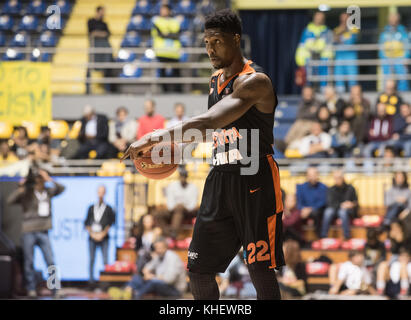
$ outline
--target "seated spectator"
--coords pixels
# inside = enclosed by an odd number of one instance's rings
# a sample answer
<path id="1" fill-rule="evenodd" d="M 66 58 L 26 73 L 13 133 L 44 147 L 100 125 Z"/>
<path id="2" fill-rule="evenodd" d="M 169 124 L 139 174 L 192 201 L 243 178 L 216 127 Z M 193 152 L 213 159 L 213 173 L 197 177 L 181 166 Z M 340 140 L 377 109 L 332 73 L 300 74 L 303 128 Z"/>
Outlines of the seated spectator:
<path id="1" fill-rule="evenodd" d="M 186 217 L 195 218 L 195 211 L 197 207 L 198 197 L 198 190 L 196 185 L 187 182 L 188 173 L 184 168 L 179 170 L 180 177 L 179 181 L 176 181 L 169 184 L 166 189 L 167 207 L 168 211 L 165 218 L 163 215 L 158 217 L 163 220 L 160 225 L 161 226 L 165 226 L 163 230 L 166 230 L 169 236 L 176 239 L 180 231 L 183 220 Z M 170 220 L 170 224 L 166 226 L 165 225 L 165 220 Z"/>
<path id="2" fill-rule="evenodd" d="M 188 118 L 185 114 L 185 107 L 183 103 L 176 103 L 174 107 L 174 111 L 175 113 L 174 117 L 169 120 L 167 124 L 167 128 L 169 128 L 173 127 L 178 124 L 188 119 Z"/>
<path id="3" fill-rule="evenodd" d="M 392 183 L 392 186 L 389 190 L 385 192 L 384 202 L 387 209 L 382 225 L 382 230 L 388 230 L 391 223 L 399 214 L 405 210 L 411 210 L 411 191 L 408 184 L 407 178 L 407 174 L 405 172 L 401 172 L 397 171 L 399 172 L 395 172 Z"/>
<path id="4" fill-rule="evenodd" d="M 285 198 L 283 214 L 282 218 L 283 228 L 283 233 L 284 239 L 290 238 L 296 240 L 301 244 L 305 243 L 302 237 L 302 223 L 300 211 L 297 207 L 296 198 L 295 194 L 287 194 Z"/>
<path id="5" fill-rule="evenodd" d="M 351 131 L 353 132 L 357 142 L 357 144 L 362 145 L 360 144 L 364 143 L 366 137 L 369 120 L 368 116 L 364 114 L 356 114 L 355 106 L 351 105 L 347 105 L 343 111 L 343 116 L 341 120 L 343 121 L 347 121 L 350 123 Z"/>
<path id="6" fill-rule="evenodd" d="M 339 158 L 348 158 L 352 156 L 353 149 L 356 144 L 356 139 L 353 132 L 351 130 L 350 123 L 347 121 L 342 121 L 338 128 L 338 132 L 332 135 L 331 148 L 331 156 Z"/>
<path id="7" fill-rule="evenodd" d="M 326 238 L 332 221 L 338 217 L 342 220 L 343 235 L 345 240 L 350 239 L 350 219 L 354 218 L 357 214 L 358 201 L 356 192 L 353 186 L 345 182 L 343 170 L 335 170 L 333 176 L 335 185 L 328 189 L 327 202 L 327 207 L 324 214 L 321 231 L 321 238 Z"/>
<path id="8" fill-rule="evenodd" d="M 385 85 L 384 92 L 380 94 L 377 100 L 376 104 L 377 108 L 380 103 L 384 104 L 384 105 L 386 109 L 386 114 L 391 116 L 398 113 L 399 111 L 399 107 L 402 103 L 402 97 L 398 94 L 397 89 L 397 85 L 395 80 L 387 80 Z M 373 111 L 374 116 L 378 114 L 378 110 L 377 109 Z"/>
<path id="9" fill-rule="evenodd" d="M 393 121 L 393 131 L 394 133 L 392 137 L 392 144 L 398 149 L 403 149 L 405 157 L 411 157 L 411 107 L 409 103 L 404 103 L 400 105 L 400 110 L 399 114 L 395 115 Z"/>
<path id="10" fill-rule="evenodd" d="M 284 299 L 295 297 L 300 297 L 304 296 L 307 291 L 307 281 L 306 268 L 305 264 L 302 260 L 300 252 L 300 248 L 298 242 L 290 239 L 284 242 L 283 249 L 286 265 L 280 269 L 277 277 L 283 300 Z"/>
<path id="11" fill-rule="evenodd" d="M 297 207 L 300 211 L 301 219 L 305 220 L 309 219 L 313 219 L 317 235 L 320 236 L 321 219 L 327 202 L 327 186 L 320 182 L 317 168 L 311 167 L 307 169 L 306 177 L 308 181 L 302 184 L 297 184 L 296 189 L 297 203 Z"/>
<path id="12" fill-rule="evenodd" d="M 101 114 L 96 114 L 94 108 L 87 104 L 84 109 L 83 117 L 81 120 L 81 129 L 78 138 L 80 145 L 76 155 L 75 156 L 76 159 L 85 159 L 89 158 L 89 154 L 91 151 L 95 151 L 95 158 L 100 159 L 106 159 L 110 150 L 110 146 L 108 142 L 108 120 L 106 116 Z"/>
<path id="13" fill-rule="evenodd" d="M 316 120 L 320 123 L 323 131 L 325 132 L 329 132 L 331 128 L 331 115 L 329 110 L 327 106 L 325 105 L 321 105 L 323 106 L 319 107 Z"/>
<path id="14" fill-rule="evenodd" d="M 338 119 L 341 118 L 343 110 L 344 109 L 346 104 L 344 100 L 339 97 L 338 96 L 333 86 L 326 86 L 324 91 L 324 95 L 325 101 L 321 104 L 327 106 L 332 116 L 332 121 L 338 123 Z"/>
<path id="15" fill-rule="evenodd" d="M 340 295 L 372 294 L 376 293 L 375 289 L 371 286 L 372 282 L 371 276 L 365 266 L 364 253 L 361 251 L 351 251 L 349 254 L 349 261 L 343 263 L 339 265 L 332 265 L 329 272 L 330 286 L 329 294 Z"/>
<path id="16" fill-rule="evenodd" d="M 26 128 L 20 125 L 14 133 L 12 138 L 13 144 L 11 148 L 11 152 L 12 150 L 20 160 L 25 158 L 28 156 L 29 152 L 29 142 L 28 133 Z"/>
<path id="17" fill-rule="evenodd" d="M 149 263 L 147 263 L 142 271 L 143 275 L 135 274 L 124 290 L 119 289 L 114 287 L 109 289 L 109 295 L 113 298 L 134 299 L 138 300 L 143 298 L 144 295 L 149 294 L 153 294 L 164 297 L 179 298 L 185 292 L 187 284 L 186 281 L 186 273 L 184 265 L 179 256 L 174 252 L 168 249 L 166 239 L 160 237 L 153 243 L 154 251 L 152 254 L 152 258 Z"/>
<path id="18" fill-rule="evenodd" d="M 7 140 L 1 140 L 0 143 L 0 162 L 15 162 L 19 160 L 15 154 L 11 151 Z M 0 163 L 0 166 L 5 165 L 4 163 Z"/>
<path id="19" fill-rule="evenodd" d="M 379 149 L 380 157 L 383 153 L 384 147 L 388 144 L 390 139 L 392 138 L 393 130 L 393 121 L 391 116 L 386 114 L 386 105 L 380 102 L 377 106 L 377 115 L 371 118 L 368 128 L 368 142 L 363 151 L 364 156 L 368 158 L 372 158 L 375 151 Z"/>
<path id="20" fill-rule="evenodd" d="M 222 295 L 227 297 L 243 299 L 246 298 L 256 298 L 257 294 L 252 282 L 247 266 L 244 260 L 244 254 L 241 250 L 234 258 L 224 273 L 220 273 L 219 277 L 221 280 L 219 287 L 221 294 Z"/>
<path id="21" fill-rule="evenodd" d="M 314 122 L 311 126 L 311 134 L 301 139 L 299 143 L 299 151 L 303 157 L 308 158 L 323 158 L 328 157 L 331 145 L 331 136 L 327 133 L 323 131 L 320 123 Z"/>
<path id="22" fill-rule="evenodd" d="M 133 119 L 128 118 L 129 114 L 129 110 L 125 107 L 122 106 L 116 109 L 116 117 L 115 121 L 110 124 L 109 131 L 109 142 L 114 145 L 116 149 L 120 152 L 124 152 L 129 145 L 135 140 L 137 129 L 137 121 Z"/>
<path id="23" fill-rule="evenodd" d="M 379 264 L 386 259 L 386 251 L 385 244 L 378 239 L 379 234 L 378 230 L 374 228 L 368 228 L 367 231 L 367 239 L 366 243 L 364 247 L 365 262 L 365 266 L 372 271 L 373 279 L 376 279 L 374 274 Z"/>
<path id="24" fill-rule="evenodd" d="M 364 97 L 363 94 L 361 85 L 355 85 L 350 88 L 350 97 L 349 95 L 348 105 L 350 105 L 354 108 L 354 112 L 356 116 L 362 116 L 363 118 L 367 120 L 370 115 L 370 113 L 371 109 L 369 100 Z"/>
<path id="25" fill-rule="evenodd" d="M 380 295 L 385 295 L 392 299 L 396 299 L 405 296 L 409 296 L 409 287 L 411 276 L 411 266 L 410 253 L 406 248 L 402 247 L 399 250 L 398 258 L 389 262 L 384 261 L 380 265 L 378 269 L 377 278 L 377 290 Z"/>
<path id="26" fill-rule="evenodd" d="M 300 139 L 309 133 L 311 128 L 312 122 L 316 120 L 316 117 L 319 106 L 319 103 L 316 99 L 314 89 L 306 85 L 302 90 L 302 100 L 299 106 L 299 108 L 296 121 L 289 130 L 285 138 L 285 142 L 288 147 L 292 142 Z"/>
<path id="27" fill-rule="evenodd" d="M 133 227 L 131 236 L 128 241 L 132 244 L 132 248 L 134 248 L 137 252 L 137 271 L 140 272 L 142 271 L 144 266 L 151 258 L 152 246 L 155 240 L 162 234 L 162 230 L 158 227 L 155 226 L 154 220 L 153 216 L 149 214 L 144 214 L 140 219 Z"/>
<path id="28" fill-rule="evenodd" d="M 148 133 L 152 132 L 153 130 L 160 129 L 164 128 L 164 124 L 165 120 L 164 117 L 158 114 L 155 114 L 155 102 L 152 100 L 145 100 L 144 105 L 145 115 L 141 117 L 138 121 L 137 139 L 139 139 Z"/>

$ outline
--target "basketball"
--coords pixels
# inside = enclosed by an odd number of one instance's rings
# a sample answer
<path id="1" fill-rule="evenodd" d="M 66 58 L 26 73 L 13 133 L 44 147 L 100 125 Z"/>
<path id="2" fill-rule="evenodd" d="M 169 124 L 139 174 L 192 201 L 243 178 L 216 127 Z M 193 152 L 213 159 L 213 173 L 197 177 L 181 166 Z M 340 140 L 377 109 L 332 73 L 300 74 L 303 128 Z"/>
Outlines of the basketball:
<path id="1" fill-rule="evenodd" d="M 148 178 L 157 180 L 166 178 L 173 174 L 177 169 L 181 156 L 180 147 L 174 143 L 164 142 L 158 144 L 138 158 L 133 160 L 135 167 L 139 173 Z"/>

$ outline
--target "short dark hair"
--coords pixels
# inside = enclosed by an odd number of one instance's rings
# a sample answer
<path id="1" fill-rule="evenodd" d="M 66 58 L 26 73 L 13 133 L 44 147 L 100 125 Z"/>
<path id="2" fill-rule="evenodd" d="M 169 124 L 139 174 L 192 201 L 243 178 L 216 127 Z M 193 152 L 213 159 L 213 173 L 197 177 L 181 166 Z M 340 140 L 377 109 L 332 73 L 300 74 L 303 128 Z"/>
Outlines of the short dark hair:
<path id="1" fill-rule="evenodd" d="M 212 14 L 207 16 L 205 20 L 205 29 L 209 29 L 213 28 L 220 29 L 225 32 L 242 35 L 242 31 L 241 20 L 237 14 L 230 9 L 223 9 L 218 11 L 217 11 Z"/>
<path id="2" fill-rule="evenodd" d="M 99 6 L 96 8 L 96 12 L 98 12 L 103 9 L 105 8 L 103 6 Z"/>

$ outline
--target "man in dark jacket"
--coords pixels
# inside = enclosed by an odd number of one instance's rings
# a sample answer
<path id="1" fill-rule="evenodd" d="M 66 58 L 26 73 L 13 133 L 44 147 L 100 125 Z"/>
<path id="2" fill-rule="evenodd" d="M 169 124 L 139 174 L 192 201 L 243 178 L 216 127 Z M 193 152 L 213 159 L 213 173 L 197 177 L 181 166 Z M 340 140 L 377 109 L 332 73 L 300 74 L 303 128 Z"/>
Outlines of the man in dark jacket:
<path id="1" fill-rule="evenodd" d="M 344 173 L 340 170 L 334 171 L 334 177 L 335 185 L 328 189 L 327 200 L 327 207 L 324 214 L 321 231 L 321 238 L 325 238 L 327 237 L 330 225 L 333 220 L 338 217 L 342 220 L 343 234 L 345 239 L 350 239 L 350 218 L 353 218 L 357 213 L 358 201 L 356 192 L 353 186 L 346 183 L 344 179 Z"/>
<path id="2" fill-rule="evenodd" d="M 34 248 L 37 245 L 42 252 L 48 267 L 55 265 L 53 254 L 48 233 L 48 230 L 52 228 L 51 205 L 51 198 L 60 194 L 64 191 L 65 187 L 52 179 L 45 170 L 31 170 L 27 178 L 22 181 L 18 189 L 10 195 L 7 201 L 8 205 L 16 204 L 20 204 L 23 209 L 22 243 L 24 258 L 24 273 L 28 295 L 33 298 L 37 296 L 36 290 L 35 272 L 33 264 Z M 45 182 L 49 182 L 53 184 L 53 188 L 45 187 Z M 53 290 L 55 295 L 58 295 L 58 290 Z"/>
<path id="3" fill-rule="evenodd" d="M 81 124 L 82 124 L 78 139 L 80 143 L 79 149 L 75 157 L 77 159 L 83 159 L 92 158 L 103 159 L 107 158 L 110 150 L 110 146 L 108 142 L 108 120 L 105 115 L 97 114 L 92 106 L 87 105 L 84 110 L 84 115 L 81 120 Z"/>
<path id="4" fill-rule="evenodd" d="M 89 233 L 89 246 L 90 262 L 89 267 L 90 281 L 90 285 L 94 286 L 94 279 L 93 274 L 95 259 L 95 255 L 97 247 L 101 247 L 104 265 L 108 265 L 108 250 L 109 234 L 108 234 L 110 227 L 115 223 L 115 214 L 112 208 L 104 202 L 104 198 L 106 191 L 105 185 L 101 185 L 98 189 L 98 202 L 90 206 L 88 210 L 87 217 L 85 221 L 85 227 Z"/>

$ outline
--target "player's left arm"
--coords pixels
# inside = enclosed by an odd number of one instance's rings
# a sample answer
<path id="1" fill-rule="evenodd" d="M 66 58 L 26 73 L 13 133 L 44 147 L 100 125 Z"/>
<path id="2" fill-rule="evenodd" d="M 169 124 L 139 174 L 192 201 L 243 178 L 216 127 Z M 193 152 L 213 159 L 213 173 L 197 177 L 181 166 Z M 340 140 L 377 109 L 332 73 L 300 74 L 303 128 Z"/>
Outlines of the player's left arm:
<path id="1" fill-rule="evenodd" d="M 270 80 L 268 76 L 262 73 L 254 73 L 252 74 L 240 76 L 234 83 L 234 92 L 222 99 L 206 112 L 168 129 L 158 130 L 150 134 L 145 136 L 131 145 L 124 155 L 122 159 L 123 160 L 130 156 L 133 159 L 137 157 L 143 152 L 159 142 L 169 139 L 177 143 L 184 142 L 192 142 L 192 140 L 187 141 L 182 139 L 184 133 L 191 129 L 198 129 L 204 138 L 210 129 L 214 130 L 225 126 L 236 120 L 246 113 L 254 104 L 260 111 L 268 113 L 272 112 L 277 102 L 275 93 Z M 181 137 L 174 136 L 174 132 L 182 132 Z"/>

